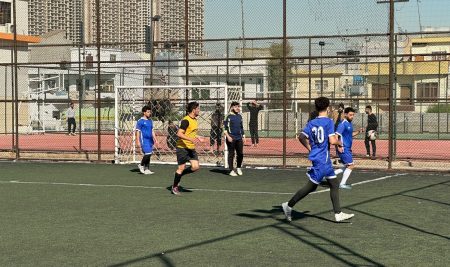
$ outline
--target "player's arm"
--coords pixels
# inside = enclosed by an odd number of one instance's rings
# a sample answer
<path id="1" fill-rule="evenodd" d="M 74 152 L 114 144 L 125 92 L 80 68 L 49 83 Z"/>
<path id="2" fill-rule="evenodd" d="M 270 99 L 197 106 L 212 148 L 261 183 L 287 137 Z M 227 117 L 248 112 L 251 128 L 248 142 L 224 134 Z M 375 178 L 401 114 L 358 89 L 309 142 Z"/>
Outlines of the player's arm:
<path id="1" fill-rule="evenodd" d="M 228 115 L 225 120 L 224 123 L 224 133 L 228 142 L 232 142 L 233 140 L 229 133 L 230 127 L 230 120 L 229 116 L 231 115 Z"/>
<path id="2" fill-rule="evenodd" d="M 135 143 L 137 148 L 142 148 L 141 139 L 141 127 L 140 120 L 139 120 L 136 125 L 135 132 L 136 141 L 137 140 L 139 141 Z"/>
<path id="3" fill-rule="evenodd" d="M 308 151 L 309 153 L 311 150 L 310 144 L 309 142 L 309 138 L 306 133 L 302 132 L 301 132 L 298 137 L 298 139 L 300 142 Z"/>
<path id="4" fill-rule="evenodd" d="M 329 143 L 331 145 L 335 145 L 339 147 L 342 147 L 342 143 L 337 136 L 334 130 L 333 131 L 334 127 L 333 122 L 331 119 L 328 125 L 327 124 L 328 129 L 326 130 L 329 134 L 328 133 Z M 339 127 L 338 128 L 339 130 Z"/>
<path id="5" fill-rule="evenodd" d="M 154 144 L 157 144 L 158 142 L 155 131 L 152 131 L 152 135 Z"/>
<path id="6" fill-rule="evenodd" d="M 244 145 L 246 142 L 245 137 L 246 139 L 243 125 L 243 120 L 241 115 L 239 113 L 240 119 L 240 128 L 242 135 Z"/>
<path id="7" fill-rule="evenodd" d="M 353 132 L 352 135 L 354 137 L 358 135 L 363 132 L 363 129 L 359 129 L 359 130 Z"/>

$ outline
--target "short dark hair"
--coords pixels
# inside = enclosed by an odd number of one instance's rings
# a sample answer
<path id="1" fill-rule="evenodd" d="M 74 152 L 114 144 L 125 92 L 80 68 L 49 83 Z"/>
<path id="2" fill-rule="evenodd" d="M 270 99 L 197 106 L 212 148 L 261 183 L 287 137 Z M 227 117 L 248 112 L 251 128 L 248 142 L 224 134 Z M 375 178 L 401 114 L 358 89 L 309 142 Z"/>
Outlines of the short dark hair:
<path id="1" fill-rule="evenodd" d="M 330 100 L 328 98 L 324 97 L 320 97 L 315 99 L 315 107 L 318 112 L 324 111 L 325 110 L 329 107 L 330 103 Z"/>
<path id="2" fill-rule="evenodd" d="M 239 102 L 235 101 L 233 101 L 230 106 L 231 107 L 237 106 L 240 105 Z"/>
<path id="3" fill-rule="evenodd" d="M 368 109 L 372 110 L 372 108 L 369 104 L 367 107 L 366 105 L 366 109 Z"/>
<path id="4" fill-rule="evenodd" d="M 356 112 L 354 108 L 350 107 L 348 107 L 344 109 L 344 114 L 347 114 L 351 112 L 355 113 Z"/>
<path id="5" fill-rule="evenodd" d="M 199 103 L 195 101 L 188 103 L 187 107 L 186 108 L 187 113 L 190 113 L 195 109 L 199 107 Z"/>
<path id="6" fill-rule="evenodd" d="M 143 113 L 149 110 L 151 111 L 151 107 L 148 105 L 146 105 L 142 107 L 142 111 Z"/>
<path id="7" fill-rule="evenodd" d="M 343 102 L 339 103 L 338 108 L 340 108 L 344 109 L 344 107 L 345 107 L 343 103 L 341 103 Z"/>

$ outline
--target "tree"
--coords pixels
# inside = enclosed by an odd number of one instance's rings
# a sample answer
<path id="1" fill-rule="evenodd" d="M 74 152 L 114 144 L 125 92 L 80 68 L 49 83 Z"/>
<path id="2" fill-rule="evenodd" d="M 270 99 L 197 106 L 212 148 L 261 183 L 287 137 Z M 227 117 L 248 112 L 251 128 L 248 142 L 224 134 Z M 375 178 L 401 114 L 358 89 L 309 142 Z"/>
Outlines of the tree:
<path id="1" fill-rule="evenodd" d="M 284 88 L 283 79 L 283 43 L 273 43 L 270 47 L 270 54 L 272 58 L 268 62 L 268 78 L 269 104 L 269 108 L 275 109 L 283 107 L 283 93 Z M 287 60 L 286 64 L 287 70 L 287 90 L 291 89 L 292 70 L 293 64 L 291 60 Z M 293 47 L 287 42 L 287 58 L 292 56 Z M 276 93 L 269 93 L 271 92 L 278 92 Z M 287 96 L 290 97 L 290 95 Z"/>

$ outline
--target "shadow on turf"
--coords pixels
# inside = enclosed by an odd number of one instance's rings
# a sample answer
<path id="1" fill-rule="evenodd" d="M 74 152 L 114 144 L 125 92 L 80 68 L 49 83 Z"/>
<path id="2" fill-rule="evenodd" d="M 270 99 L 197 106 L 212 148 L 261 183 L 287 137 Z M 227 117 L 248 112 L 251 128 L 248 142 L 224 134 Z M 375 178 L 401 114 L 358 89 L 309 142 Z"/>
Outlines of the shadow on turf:
<path id="1" fill-rule="evenodd" d="M 277 217 L 280 215 L 284 215 L 281 206 L 273 206 L 271 210 L 258 209 L 252 210 L 253 213 L 239 213 L 235 215 L 237 216 L 244 217 L 254 219 L 261 219 L 272 218 L 278 221 L 285 221 L 285 219 L 281 219 Z M 311 214 L 312 215 L 308 214 L 310 211 L 299 212 L 294 210 L 292 210 L 292 221 L 300 220 L 302 219 L 309 218 L 313 218 L 327 222 L 336 223 L 352 223 L 349 221 L 342 222 L 338 222 L 323 217 Z M 260 213 L 258 214 L 253 214 L 255 213 Z"/>
<path id="2" fill-rule="evenodd" d="M 211 172 L 227 175 L 229 175 L 230 171 L 230 170 L 222 168 L 214 168 L 216 169 L 212 169 L 208 170 Z"/>
<path id="3" fill-rule="evenodd" d="M 167 254 L 190 249 L 200 247 L 222 241 L 239 236 L 259 231 L 264 229 L 273 228 L 280 230 L 298 240 L 305 243 L 339 261 L 351 266 L 363 266 L 359 264 L 352 263 L 347 260 L 342 258 L 341 255 L 348 255 L 352 257 L 358 257 L 359 259 L 363 259 L 370 263 L 370 266 L 383 266 L 383 264 L 374 261 L 342 245 L 317 234 L 296 224 L 287 224 L 279 219 L 277 219 L 277 222 L 273 224 L 261 226 L 227 235 L 217 238 L 211 239 L 180 247 L 167 250 L 166 249 L 164 259 L 161 252 L 151 254 L 141 257 L 128 260 L 115 264 L 109 265 L 109 267 L 120 267 L 143 262 L 151 259 L 158 258 L 164 262 L 166 266 L 176 266 L 167 258 Z M 394 196 L 425 189 L 440 185 L 447 185 L 448 187 L 450 181 L 446 181 L 407 190 L 362 201 L 346 206 L 346 208 L 354 207 Z M 283 225 L 288 225 L 303 231 L 314 237 L 319 238 L 326 242 L 325 244 L 317 243 L 313 243 L 310 241 L 281 227 Z M 280 206 L 273 206 L 273 208 L 269 210 L 263 210 L 257 209 L 256 212 L 266 214 L 266 218 L 271 214 L 280 213 Z M 338 247 L 345 251 L 345 253 L 337 253 L 328 251 L 330 245 Z M 330 210 L 317 213 L 314 215 L 308 215 L 309 217 L 322 218 L 316 215 L 326 214 L 330 212 Z M 254 218 L 264 218 L 263 216 L 256 214 L 251 214 L 243 217 Z M 301 218 L 302 214 L 295 217 L 297 218 Z M 326 246 L 324 248 L 320 247 L 322 245 Z"/>

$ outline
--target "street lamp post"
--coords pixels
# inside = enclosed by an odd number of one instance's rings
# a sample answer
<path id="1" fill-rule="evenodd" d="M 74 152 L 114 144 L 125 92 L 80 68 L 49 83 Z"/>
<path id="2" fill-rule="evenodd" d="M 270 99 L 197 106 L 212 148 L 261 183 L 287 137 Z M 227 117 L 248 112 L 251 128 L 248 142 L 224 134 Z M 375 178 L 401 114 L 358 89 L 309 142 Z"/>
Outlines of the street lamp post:
<path id="1" fill-rule="evenodd" d="M 325 46 L 325 42 L 321 41 L 319 43 L 321 54 L 321 61 L 320 78 L 320 93 L 322 97 L 323 95 L 323 57 L 322 59 L 323 55 L 323 47 Z"/>

